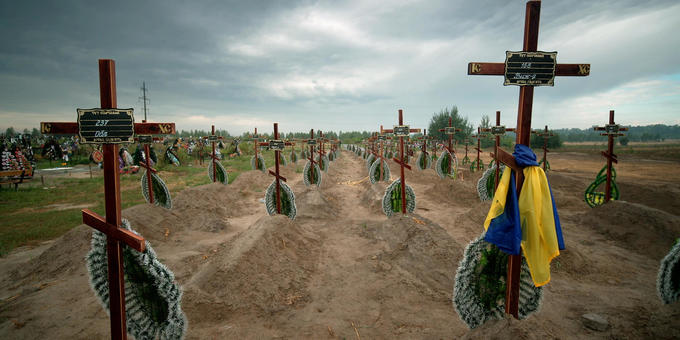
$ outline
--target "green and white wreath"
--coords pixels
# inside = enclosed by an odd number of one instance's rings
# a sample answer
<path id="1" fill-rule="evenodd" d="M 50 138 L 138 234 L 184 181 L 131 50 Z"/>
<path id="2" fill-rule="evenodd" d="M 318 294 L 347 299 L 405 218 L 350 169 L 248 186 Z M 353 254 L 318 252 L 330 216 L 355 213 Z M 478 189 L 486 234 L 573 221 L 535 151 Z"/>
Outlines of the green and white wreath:
<path id="1" fill-rule="evenodd" d="M 296 212 L 295 196 L 291 188 L 284 182 L 280 181 L 280 186 L 281 214 L 285 215 L 291 219 L 295 219 L 297 210 Z M 276 203 L 276 180 L 274 180 L 268 187 L 265 194 L 265 206 L 268 214 L 271 215 L 277 214 Z"/>
<path id="2" fill-rule="evenodd" d="M 373 154 L 369 154 L 369 155 L 366 159 L 366 166 L 367 170 L 371 168 L 372 165 L 375 160 L 375 156 Z"/>
<path id="3" fill-rule="evenodd" d="M 251 159 L 251 169 L 254 170 L 259 170 L 265 173 L 266 169 L 264 157 L 260 154 L 257 154 L 257 156 L 254 155 Z"/>
<path id="4" fill-rule="evenodd" d="M 298 159 L 298 156 L 296 152 L 294 151 L 293 150 L 290 154 L 290 158 L 293 163 L 296 163 Z"/>
<path id="5" fill-rule="evenodd" d="M 319 166 L 322 171 L 327 173 L 328 172 L 329 164 L 329 160 L 327 156 L 328 155 L 322 155 L 320 158 L 317 154 L 316 160 L 319 165 Z"/>
<path id="6" fill-rule="evenodd" d="M 431 164 L 431 158 L 426 154 L 422 152 L 418 155 L 416 162 L 417 168 L 420 170 L 424 170 L 430 168 Z"/>
<path id="7" fill-rule="evenodd" d="M 303 181 L 306 186 L 311 186 L 309 185 L 315 184 L 317 187 L 321 185 L 322 179 L 322 173 L 318 163 L 314 163 L 313 168 L 310 161 L 307 161 L 303 170 Z"/>
<path id="8" fill-rule="evenodd" d="M 392 216 L 396 212 L 401 212 L 402 207 L 401 192 L 401 179 L 397 179 L 388 186 L 383 197 L 382 203 L 383 211 L 388 217 Z M 412 213 L 416 207 L 416 198 L 413 189 L 406 183 L 406 209 L 408 213 Z"/>
<path id="9" fill-rule="evenodd" d="M 680 239 L 678 239 L 675 244 L 661 262 L 659 269 L 657 280 L 657 292 L 664 304 L 670 304 L 680 300 Z"/>
<path id="10" fill-rule="evenodd" d="M 440 178 L 446 178 L 448 177 L 455 178 L 456 173 L 457 169 L 457 158 L 451 155 L 447 150 L 443 150 L 436 162 L 435 169 Z M 448 165 L 453 162 L 451 166 Z"/>
<path id="11" fill-rule="evenodd" d="M 308 151 L 304 149 L 303 148 L 300 152 L 300 159 L 307 159 L 308 157 Z"/>
<path id="12" fill-rule="evenodd" d="M 152 172 L 151 175 L 152 187 L 154 200 L 154 204 L 162 207 L 168 209 L 172 209 L 172 203 L 171 196 L 168 189 L 166 184 L 164 182 L 157 174 Z M 151 202 L 150 201 L 148 182 L 146 170 L 145 170 L 141 178 L 141 186 L 143 195 L 147 203 Z"/>
<path id="13" fill-rule="evenodd" d="M 331 161 L 331 162 L 335 160 L 336 156 L 335 152 L 331 151 L 328 154 L 329 161 Z"/>
<path id="14" fill-rule="evenodd" d="M 125 272 L 125 301 L 127 325 L 127 332 L 139 340 L 170 339 L 182 339 L 186 333 L 187 321 L 181 307 L 182 290 L 176 282 L 172 271 L 162 264 L 148 241 L 145 241 L 146 248 L 144 252 L 140 252 L 123 245 L 123 257 Z M 109 298 L 107 248 L 107 238 L 105 234 L 94 230 L 91 244 L 92 248 L 86 257 L 86 263 L 89 273 L 91 286 L 105 310 L 109 313 Z M 136 233 L 131 228 L 128 221 L 123 218 L 121 227 Z"/>
<path id="15" fill-rule="evenodd" d="M 476 328 L 489 320 L 502 319 L 504 315 L 508 255 L 501 251 L 494 245 L 485 241 L 483 234 L 475 240 L 471 241 L 465 249 L 464 256 L 460 263 L 456 274 L 453 295 L 453 305 L 462 321 L 466 323 L 469 328 Z M 522 258 L 520 278 L 519 318 L 524 319 L 540 308 L 542 294 L 542 288 L 534 286 L 525 258 Z"/>
<path id="16" fill-rule="evenodd" d="M 286 166 L 288 163 L 288 161 L 285 156 L 281 151 L 279 154 L 279 164 L 283 166 Z"/>
<path id="17" fill-rule="evenodd" d="M 208 175 L 211 182 L 216 182 L 214 181 L 224 184 L 228 184 L 228 175 L 226 170 L 223 165 L 218 161 L 213 159 L 211 163 L 208 167 Z M 215 172 L 213 172 L 213 164 L 215 164 Z M 214 176 L 216 172 L 217 178 L 215 181 Z"/>
<path id="18" fill-rule="evenodd" d="M 369 170 L 369 179 L 372 185 L 380 181 L 381 170 L 379 164 L 380 166 L 380 160 L 376 160 L 371 166 Z M 383 160 L 382 163 L 382 180 L 387 182 L 390 178 L 390 169 L 387 161 Z"/>
<path id="19" fill-rule="evenodd" d="M 481 201 L 487 201 L 492 200 L 495 192 L 495 176 L 496 164 L 493 164 L 490 168 L 485 171 L 482 176 L 478 181 L 477 186 L 478 195 Z M 499 172 L 501 173 L 504 171 L 505 167 L 502 163 Z"/>

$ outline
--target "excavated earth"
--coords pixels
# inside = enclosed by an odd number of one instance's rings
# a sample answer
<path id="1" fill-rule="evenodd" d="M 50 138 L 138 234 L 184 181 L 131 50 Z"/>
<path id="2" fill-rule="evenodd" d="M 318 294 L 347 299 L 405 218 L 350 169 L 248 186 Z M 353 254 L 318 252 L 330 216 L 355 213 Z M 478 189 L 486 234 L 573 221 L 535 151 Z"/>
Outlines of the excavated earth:
<path id="1" fill-rule="evenodd" d="M 163 263 L 173 271 L 184 293 L 182 305 L 189 322 L 187 339 L 297 338 L 328 339 L 450 339 L 454 338 L 483 339 L 680 339 L 680 303 L 664 306 L 656 295 L 655 284 L 659 262 L 680 234 L 680 163 L 621 158 L 617 170 L 622 199 L 592 210 L 583 202 L 583 192 L 604 162 L 598 157 L 574 153 L 550 153 L 552 169 L 548 174 L 561 218 L 567 248 L 552 264 L 552 281 L 546 287 L 541 310 L 522 322 L 509 318 L 493 321 L 471 331 L 459 318 L 452 305 L 453 278 L 466 245 L 480 234 L 490 203 L 478 201 L 475 184 L 481 173 L 462 170 L 456 180 L 438 178 L 433 169 L 407 171 L 407 182 L 418 196 L 415 213 L 388 218 L 381 212 L 381 199 L 388 183 L 369 184 L 365 161 L 346 150 L 331 166 L 320 187 L 306 188 L 294 164 L 281 168 L 296 196 L 297 219 L 267 215 L 261 199 L 272 178 L 259 171 L 244 172 L 228 185 L 210 184 L 174 193 L 172 211 L 146 204 L 124 209 L 123 215 L 152 245 Z M 101 339 L 109 337 L 108 317 L 91 290 L 84 262 L 93 230 L 82 224 L 59 238 L 30 249 L 20 248 L 0 260 L 0 339 Z M 608 329 L 599 332 L 585 327 L 581 315 L 595 313 L 607 319 Z M 398 172 L 397 164 L 390 162 L 393 179 Z"/>

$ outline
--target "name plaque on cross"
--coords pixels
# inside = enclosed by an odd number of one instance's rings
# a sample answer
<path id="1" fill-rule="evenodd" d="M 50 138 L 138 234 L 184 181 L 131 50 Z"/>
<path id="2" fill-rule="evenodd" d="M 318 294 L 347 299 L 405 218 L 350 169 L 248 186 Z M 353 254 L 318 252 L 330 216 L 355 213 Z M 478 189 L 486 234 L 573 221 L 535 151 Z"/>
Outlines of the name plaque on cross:
<path id="1" fill-rule="evenodd" d="M 138 135 L 137 138 L 138 138 L 138 142 L 144 144 L 151 144 L 153 141 L 153 137 L 150 135 Z"/>
<path id="2" fill-rule="evenodd" d="M 496 135 L 504 135 L 506 132 L 506 127 L 504 126 L 492 126 L 491 129 L 491 134 Z"/>
<path id="3" fill-rule="evenodd" d="M 208 138 L 209 141 L 214 142 L 212 141 L 216 141 L 218 140 L 218 136 L 214 135 L 209 135 Z"/>
<path id="4" fill-rule="evenodd" d="M 379 135 L 378 134 L 377 139 L 383 141 L 387 139 L 387 136 L 383 135 Z"/>
<path id="5" fill-rule="evenodd" d="M 315 139 L 311 139 L 307 141 L 307 145 L 315 145 L 317 144 Z"/>
<path id="6" fill-rule="evenodd" d="M 620 125 L 618 124 L 608 124 L 606 125 L 605 126 L 605 132 L 608 134 L 615 134 L 619 132 L 620 130 Z"/>
<path id="7" fill-rule="evenodd" d="M 410 129 L 408 125 L 402 125 L 398 126 L 394 126 L 393 131 L 394 136 L 400 137 L 404 137 L 409 136 L 410 132 Z"/>
<path id="8" fill-rule="evenodd" d="M 504 85 L 535 86 L 554 86 L 555 71 L 556 65 L 556 58 L 557 52 L 525 52 L 521 51 L 517 52 L 510 51 L 506 51 L 505 70 L 505 78 Z"/>
<path id="9" fill-rule="evenodd" d="M 448 126 L 446 127 L 445 128 L 445 134 L 450 135 L 454 135 L 456 131 L 456 129 L 457 128 Z"/>
<path id="10" fill-rule="evenodd" d="M 81 143 L 132 143 L 134 140 L 134 125 L 133 108 L 128 109 L 77 109 L 78 117 L 78 132 Z"/>
<path id="11" fill-rule="evenodd" d="M 279 151 L 283 151 L 285 148 L 285 142 L 281 140 L 270 140 L 269 143 L 269 148 L 272 150 Z"/>

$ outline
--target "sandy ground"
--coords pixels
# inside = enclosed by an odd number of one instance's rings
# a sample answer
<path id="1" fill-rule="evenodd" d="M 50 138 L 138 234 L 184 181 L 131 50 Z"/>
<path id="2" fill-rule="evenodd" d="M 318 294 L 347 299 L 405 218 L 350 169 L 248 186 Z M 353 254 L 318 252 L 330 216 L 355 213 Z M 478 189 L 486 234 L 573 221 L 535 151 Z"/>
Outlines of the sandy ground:
<path id="1" fill-rule="evenodd" d="M 470 331 L 457 315 L 451 303 L 455 272 L 467 243 L 479 235 L 490 203 L 479 202 L 475 189 L 479 173 L 462 172 L 462 179 L 442 180 L 432 170 L 407 172 L 407 182 L 418 196 L 415 214 L 386 218 L 379 205 L 387 183 L 369 184 L 364 160 L 346 152 L 332 164 L 320 188 L 306 188 L 293 164 L 282 168 L 296 195 L 298 218 L 268 217 L 260 200 L 272 178 L 260 172 L 244 172 L 229 186 L 210 184 L 174 193 L 172 211 L 144 204 L 124 210 L 123 215 L 152 245 L 164 264 L 173 270 L 184 292 L 183 307 L 189 322 L 188 339 L 294 338 L 435 339 L 469 338 L 522 339 L 680 339 L 680 304 L 662 305 L 654 289 L 659 262 L 680 232 L 680 163 L 621 158 L 617 169 L 621 200 L 592 210 L 583 202 L 583 192 L 605 162 L 602 158 L 575 153 L 554 153 L 549 155 L 553 171 L 548 172 L 561 217 L 567 249 L 553 262 L 552 282 L 546 287 L 541 310 L 524 321 L 509 319 L 491 322 Z M 97 339 L 109 337 L 108 318 L 89 286 L 84 258 L 89 249 L 92 228 L 80 225 L 62 237 L 32 249 L 20 248 L 0 260 L 0 339 Z M 608 319 L 610 329 L 600 332 L 584 328 L 580 315 L 594 312 Z M 390 163 L 393 175 L 399 173 L 395 163 Z"/>

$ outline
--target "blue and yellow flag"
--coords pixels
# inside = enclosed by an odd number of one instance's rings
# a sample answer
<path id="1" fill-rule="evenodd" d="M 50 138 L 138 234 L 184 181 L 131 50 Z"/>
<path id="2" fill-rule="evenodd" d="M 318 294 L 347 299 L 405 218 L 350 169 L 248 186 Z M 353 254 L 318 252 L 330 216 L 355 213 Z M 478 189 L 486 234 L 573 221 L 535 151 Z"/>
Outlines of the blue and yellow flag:
<path id="1" fill-rule="evenodd" d="M 524 181 L 519 198 L 517 198 L 513 172 L 508 167 L 504 172 L 494 197 L 493 202 L 484 224 L 487 231 L 485 238 L 488 242 L 493 243 L 508 254 L 517 255 L 521 246 L 528 264 L 533 281 L 536 286 L 546 285 L 550 280 L 550 263 L 553 258 L 559 255 L 559 251 L 565 248 L 559 219 L 550 187 L 545 174 L 536 161 L 536 157 L 529 147 L 517 144 L 513 153 L 518 166 L 523 167 Z"/>

